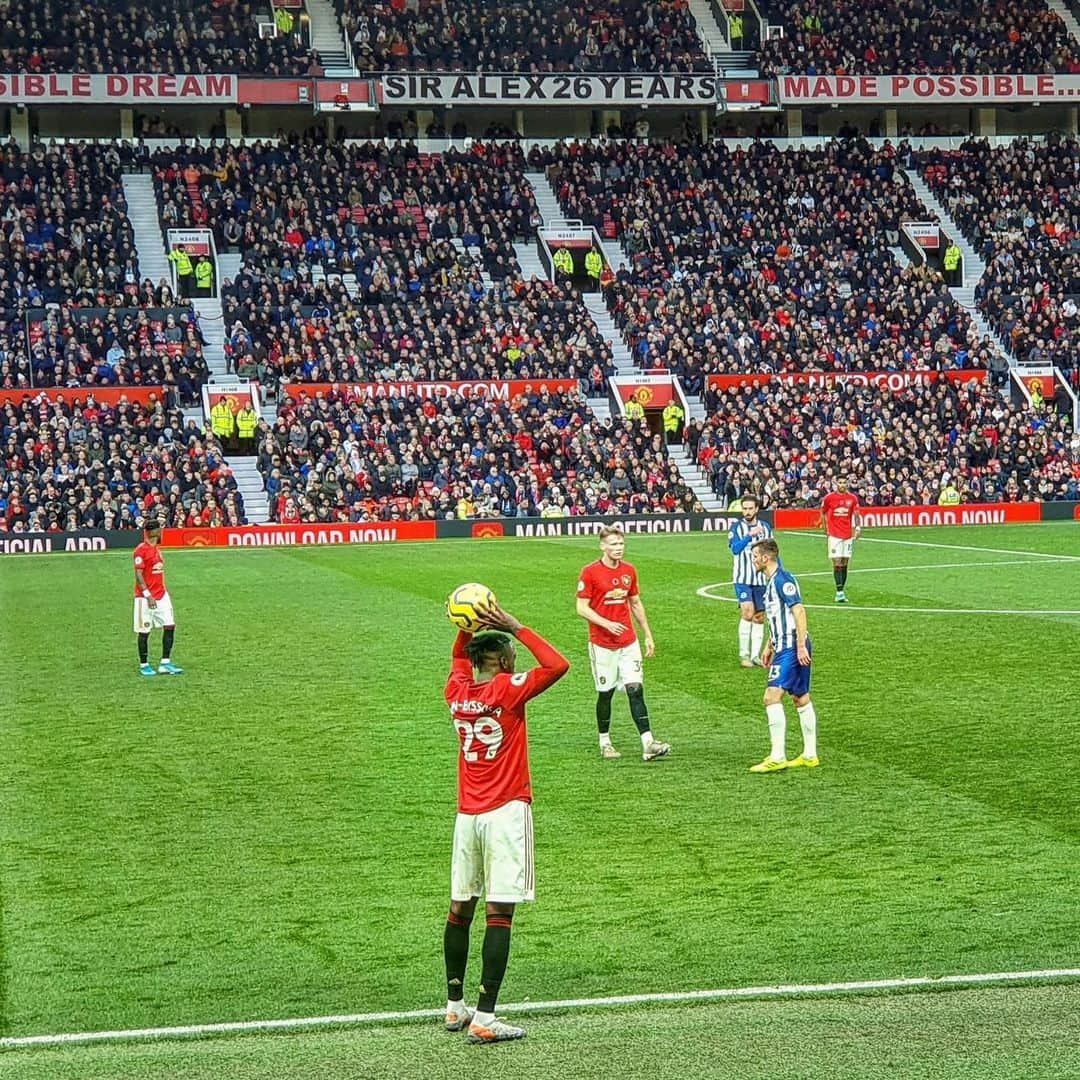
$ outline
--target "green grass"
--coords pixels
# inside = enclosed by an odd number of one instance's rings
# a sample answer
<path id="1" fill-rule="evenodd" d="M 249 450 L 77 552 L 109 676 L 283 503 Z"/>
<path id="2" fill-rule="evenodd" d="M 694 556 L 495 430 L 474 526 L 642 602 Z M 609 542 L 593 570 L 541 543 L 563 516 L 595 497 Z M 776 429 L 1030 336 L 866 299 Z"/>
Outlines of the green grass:
<path id="1" fill-rule="evenodd" d="M 670 760 L 643 765 L 624 701 L 617 701 L 613 736 L 626 755 L 616 764 L 598 760 L 583 623 L 572 616 L 576 571 L 596 553 L 594 540 L 507 541 L 385 547 L 169 552 L 168 577 L 180 624 L 175 657 L 188 671 L 182 679 L 139 680 L 130 625 L 130 558 L 125 553 L 0 561 L 0 881 L 0 1036 L 433 1007 L 441 1003 L 441 930 L 445 912 L 457 745 L 441 697 L 451 635 L 440 610 L 447 591 L 462 580 L 479 580 L 572 657 L 572 673 L 530 708 L 539 899 L 519 912 L 504 999 L 520 1001 L 789 982 L 815 982 L 1075 966 L 1077 815 L 1075 675 L 1080 668 L 1080 615 L 1046 613 L 1080 608 L 1080 561 L 1035 555 L 1080 555 L 1075 524 L 874 533 L 933 546 L 862 542 L 854 573 L 850 609 L 836 609 L 821 538 L 782 535 L 785 562 L 803 581 L 814 645 L 821 770 L 756 777 L 745 770 L 767 750 L 760 675 L 735 664 L 735 606 L 698 597 L 698 587 L 731 578 L 722 536 L 630 537 L 629 546 L 659 646 L 645 683 L 656 732 L 676 747 Z M 524 1075 L 565 1075 L 617 1046 L 673 1063 L 695 1060 L 693 1040 L 715 1030 L 719 1052 L 739 1064 L 740 1047 L 822 1031 L 836 1067 L 857 1060 L 859 1015 L 886 1028 L 881 1068 L 903 1059 L 905 1023 L 950 1036 L 949 1003 L 969 1012 L 973 1032 L 1005 1006 L 1033 1030 L 1076 992 L 1059 987 L 865 1000 L 738 1003 L 663 1009 L 663 1030 L 646 1035 L 642 1013 L 623 1011 L 535 1019 L 528 1048 L 510 1048 Z M 27 1076 L 403 1075 L 394 1060 L 467 1063 L 429 1031 L 410 1027 L 192 1044 L 2 1054 L 0 1072 L 25 1064 Z M 1055 1075 L 1052 1049 L 991 1039 L 962 1075 Z M 829 1066 L 785 1073 L 764 1054 L 730 1075 L 826 1075 Z M 873 611 L 864 608 L 1023 609 L 1021 616 Z M 373 1072 L 332 1071 L 355 1054 L 370 1056 Z M 236 1066 L 200 1073 L 219 1053 Z"/>

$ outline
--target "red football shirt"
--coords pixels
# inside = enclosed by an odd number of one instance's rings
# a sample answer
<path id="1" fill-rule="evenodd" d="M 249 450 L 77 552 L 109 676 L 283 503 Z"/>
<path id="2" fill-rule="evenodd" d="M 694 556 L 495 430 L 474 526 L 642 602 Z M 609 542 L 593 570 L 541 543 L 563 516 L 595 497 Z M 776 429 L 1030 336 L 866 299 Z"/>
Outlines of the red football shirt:
<path id="1" fill-rule="evenodd" d="M 155 601 L 161 600 L 165 595 L 166 591 L 164 583 L 164 562 L 159 548 L 143 540 L 134 551 L 134 568 L 141 572 L 146 585 Z M 142 596 L 142 590 L 136 578 L 134 589 L 134 595 L 138 597 Z"/>
<path id="2" fill-rule="evenodd" d="M 518 640 L 533 653 L 540 666 L 527 672 L 513 674 L 499 673 L 487 682 L 477 682 L 464 649 L 471 636 L 462 632 L 457 635 L 452 654 L 452 667 L 444 692 L 461 743 L 458 770 L 458 809 L 460 813 L 479 814 L 493 810 L 515 799 L 531 803 L 532 795 L 528 756 L 525 704 L 563 676 L 569 668 L 569 662 L 542 638 L 526 627 L 518 633 Z"/>
<path id="3" fill-rule="evenodd" d="M 589 639 L 594 644 L 607 649 L 618 649 L 632 644 L 636 639 L 630 612 L 629 599 L 638 594 L 636 569 L 624 560 L 613 568 L 605 565 L 601 559 L 582 569 L 577 589 L 577 597 L 588 599 L 588 606 L 607 620 L 623 623 L 626 628 L 621 635 L 616 636 L 589 621 Z"/>
<path id="4" fill-rule="evenodd" d="M 822 511 L 825 516 L 827 535 L 836 539 L 847 540 L 853 537 L 854 518 L 859 508 L 859 500 L 853 493 L 830 492 L 823 500 Z"/>

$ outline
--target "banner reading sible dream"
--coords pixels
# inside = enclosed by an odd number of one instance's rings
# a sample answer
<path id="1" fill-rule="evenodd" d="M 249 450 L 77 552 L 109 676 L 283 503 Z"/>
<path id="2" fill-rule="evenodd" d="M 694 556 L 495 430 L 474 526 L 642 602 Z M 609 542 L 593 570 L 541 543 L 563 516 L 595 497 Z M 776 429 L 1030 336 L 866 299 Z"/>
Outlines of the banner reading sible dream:
<path id="1" fill-rule="evenodd" d="M 820 388 L 844 385 L 881 387 L 896 392 L 915 386 L 931 385 L 941 379 L 957 384 L 987 381 L 988 373 L 983 369 L 940 372 L 931 370 L 859 372 L 803 372 L 724 374 L 714 374 L 707 377 L 708 389 L 722 390 L 759 385 L 772 382 Z"/>
<path id="2" fill-rule="evenodd" d="M 283 395 L 297 399 L 307 396 L 339 394 L 350 400 L 366 398 L 406 397 L 412 395 L 422 398 L 447 397 L 455 393 L 467 398 L 480 397 L 495 401 L 509 401 L 519 395 L 540 394 L 545 391 L 552 394 L 579 390 L 579 384 L 576 378 L 556 379 L 410 382 L 405 381 L 352 383 L 302 383 L 282 384 L 281 391 Z"/>
<path id="3" fill-rule="evenodd" d="M 0 74 L 0 103 L 45 105 L 98 104 L 105 105 L 152 104 L 231 104 L 237 101 L 238 79 L 233 74 L 116 74 L 54 73 L 50 74 Z"/>

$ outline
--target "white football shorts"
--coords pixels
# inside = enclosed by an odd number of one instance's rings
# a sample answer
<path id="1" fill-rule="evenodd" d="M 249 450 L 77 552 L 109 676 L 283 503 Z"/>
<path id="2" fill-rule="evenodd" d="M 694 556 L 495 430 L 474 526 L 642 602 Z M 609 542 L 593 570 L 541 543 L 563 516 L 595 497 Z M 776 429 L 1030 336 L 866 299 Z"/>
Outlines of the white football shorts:
<path id="1" fill-rule="evenodd" d="M 515 903 L 534 901 L 535 879 L 531 804 L 520 800 L 513 800 L 492 811 L 475 815 L 459 813 L 455 821 L 451 874 L 451 899 L 463 902 L 483 894 L 488 902 Z"/>
<path id="2" fill-rule="evenodd" d="M 134 597 L 133 631 L 137 634 L 148 633 L 153 629 L 175 624 L 173 608 L 169 595 L 167 591 L 152 609 L 147 600 L 142 597 Z"/>
<path id="3" fill-rule="evenodd" d="M 588 647 L 591 667 L 597 692 L 605 692 L 613 689 L 622 690 L 628 684 L 643 684 L 642 655 L 639 642 L 635 640 L 632 644 L 616 649 L 608 649 L 590 642 Z"/>
<path id="4" fill-rule="evenodd" d="M 828 536 L 828 556 L 831 560 L 842 559 L 849 559 L 852 557 L 854 542 L 853 538 L 844 539 Z"/>

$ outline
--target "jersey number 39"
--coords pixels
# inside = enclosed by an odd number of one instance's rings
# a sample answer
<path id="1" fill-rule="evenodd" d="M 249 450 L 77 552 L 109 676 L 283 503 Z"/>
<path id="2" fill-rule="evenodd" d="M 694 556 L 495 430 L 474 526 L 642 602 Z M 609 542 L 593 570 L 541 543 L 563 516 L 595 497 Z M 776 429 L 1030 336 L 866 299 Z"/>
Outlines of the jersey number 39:
<path id="1" fill-rule="evenodd" d="M 455 725 L 462 738 L 462 755 L 467 762 L 479 761 L 481 750 L 476 746 L 487 747 L 483 754 L 485 760 L 492 760 L 496 757 L 503 739 L 503 728 L 493 717 L 481 717 L 473 723 L 467 720 L 457 718 Z"/>

